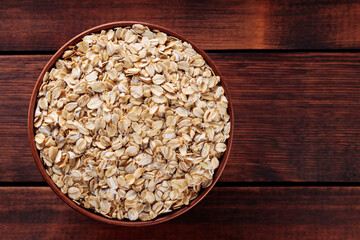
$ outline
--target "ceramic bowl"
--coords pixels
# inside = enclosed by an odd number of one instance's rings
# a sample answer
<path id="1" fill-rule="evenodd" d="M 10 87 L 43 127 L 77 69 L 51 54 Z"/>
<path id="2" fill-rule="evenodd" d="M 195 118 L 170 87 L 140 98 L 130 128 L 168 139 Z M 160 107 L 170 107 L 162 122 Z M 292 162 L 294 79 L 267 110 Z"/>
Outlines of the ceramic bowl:
<path id="1" fill-rule="evenodd" d="M 227 87 L 223 77 L 214 63 L 206 53 L 189 40 L 172 31 L 160 26 L 155 25 L 142 22 L 123 21 L 119 22 L 114 22 L 101 25 L 94 27 L 83 32 L 73 38 L 63 45 L 52 57 L 45 66 L 36 82 L 35 86 L 33 90 L 29 106 L 28 115 L 28 135 L 33 156 L 36 164 L 41 174 L 47 183 L 51 188 L 64 202 L 77 211 L 93 219 L 111 224 L 126 226 L 142 226 L 151 225 L 164 222 L 179 216 L 188 211 L 200 202 L 210 191 L 215 185 L 223 171 L 228 160 L 233 139 L 234 125 L 234 115 L 228 88 Z M 147 26 L 151 29 L 156 29 L 182 40 L 191 44 L 194 49 L 205 59 L 207 63 L 213 70 L 216 75 L 220 76 L 221 84 L 225 90 L 225 94 L 229 103 L 228 112 L 230 116 L 231 128 L 230 135 L 227 141 L 227 149 L 220 160 L 220 165 L 216 170 L 214 175 L 212 184 L 207 188 L 201 190 L 197 198 L 191 201 L 189 205 L 180 208 L 172 212 L 161 215 L 154 219 L 149 221 L 134 221 L 110 219 L 105 217 L 90 210 L 86 209 L 72 201 L 69 197 L 62 193 L 58 187 L 56 186 L 47 173 L 39 155 L 39 152 L 36 147 L 34 139 L 34 129 L 33 122 L 38 92 L 43 80 L 44 74 L 50 70 L 58 59 L 62 57 L 63 53 L 67 50 L 69 46 L 74 45 L 82 39 L 86 35 L 117 27 L 130 26 L 134 24 L 141 24 Z"/>

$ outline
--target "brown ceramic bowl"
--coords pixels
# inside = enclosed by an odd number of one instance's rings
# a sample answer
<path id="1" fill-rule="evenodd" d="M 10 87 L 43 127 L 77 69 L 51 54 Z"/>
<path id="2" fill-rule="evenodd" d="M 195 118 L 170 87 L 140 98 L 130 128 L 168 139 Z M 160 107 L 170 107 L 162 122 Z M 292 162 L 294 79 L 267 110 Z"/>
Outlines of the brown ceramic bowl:
<path id="1" fill-rule="evenodd" d="M 68 205 L 77 211 L 93 219 L 107 223 L 124 226 L 146 226 L 164 222 L 174 218 L 188 211 L 202 200 L 210 191 L 218 180 L 228 160 L 233 138 L 234 124 L 234 115 L 228 89 L 224 80 L 215 64 L 206 53 L 189 40 L 165 28 L 155 25 L 141 22 L 125 21 L 115 22 L 100 25 L 85 31 L 76 36 L 62 46 L 48 62 L 42 71 L 35 85 L 31 98 L 28 113 L 28 135 L 33 156 L 36 164 L 40 172 L 53 191 Z M 33 122 L 38 92 L 43 80 L 44 74 L 52 68 L 57 60 L 62 57 L 63 53 L 67 50 L 69 46 L 74 45 L 82 39 L 85 35 L 116 27 L 129 26 L 138 23 L 148 26 L 151 29 L 157 29 L 167 34 L 178 38 L 191 44 L 196 51 L 201 54 L 211 68 L 212 68 L 216 75 L 220 76 L 222 85 L 229 103 L 228 111 L 230 116 L 231 128 L 230 135 L 227 141 L 227 149 L 222 158 L 219 166 L 214 175 L 212 184 L 208 188 L 202 189 L 197 198 L 190 202 L 190 204 L 172 212 L 167 214 L 161 215 L 153 220 L 147 221 L 133 221 L 110 219 L 105 217 L 90 210 L 88 210 L 78 205 L 60 191 L 58 187 L 54 183 L 46 172 L 35 145 L 34 136 L 34 129 Z"/>

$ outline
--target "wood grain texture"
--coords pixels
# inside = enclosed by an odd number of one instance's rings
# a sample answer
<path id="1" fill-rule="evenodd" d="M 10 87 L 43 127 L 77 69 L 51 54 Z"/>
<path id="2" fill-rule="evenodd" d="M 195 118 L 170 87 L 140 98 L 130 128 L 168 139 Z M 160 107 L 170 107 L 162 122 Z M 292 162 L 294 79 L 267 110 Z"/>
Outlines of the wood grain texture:
<path id="1" fill-rule="evenodd" d="M 235 130 L 233 147 L 228 164 L 220 180 L 222 182 L 236 182 L 240 181 L 257 182 L 279 181 L 342 182 L 355 182 L 360 181 L 360 104 L 359 78 L 360 74 L 360 53 L 274 53 L 214 52 L 209 54 L 219 67 L 229 87 L 235 110 Z M 34 182 L 43 181 L 32 159 L 26 133 L 26 121 L 28 104 L 32 89 L 42 68 L 51 56 L 39 56 L 0 56 L 0 173 L 0 182 Z"/>
<path id="2" fill-rule="evenodd" d="M 216 188 L 198 205 L 187 213 L 171 221 L 154 226 L 137 228 L 113 226 L 95 221 L 76 212 L 66 205 L 47 187 L 0 187 L 0 236 L 5 239 L 83 239 L 86 231 L 86 239 L 112 239 L 121 237 L 123 239 L 200 239 L 297 239 L 360 239 L 360 233 L 360 189 L 356 187 L 282 187 L 278 188 L 260 187 L 248 188 L 244 187 Z"/>
<path id="3" fill-rule="evenodd" d="M 124 1 L 114 1 L 106 0 L 96 2 L 92 1 L 66 0 L 59 2 L 39 0 L 39 1 L 3 0 L 0 9 L 0 51 L 54 51 L 74 36 L 83 31 L 96 25 L 114 21 L 129 20 L 143 21 L 164 26 L 190 39 L 204 49 L 315 49 L 338 48 L 360 48 L 360 3 L 354 0 L 324 1 L 315 0 L 309 1 L 271 1 L 267 0 L 255 1 L 248 0 L 244 1 L 231 0 L 189 1 L 184 0 L 171 2 L 159 0 L 151 1 L 146 0 Z"/>

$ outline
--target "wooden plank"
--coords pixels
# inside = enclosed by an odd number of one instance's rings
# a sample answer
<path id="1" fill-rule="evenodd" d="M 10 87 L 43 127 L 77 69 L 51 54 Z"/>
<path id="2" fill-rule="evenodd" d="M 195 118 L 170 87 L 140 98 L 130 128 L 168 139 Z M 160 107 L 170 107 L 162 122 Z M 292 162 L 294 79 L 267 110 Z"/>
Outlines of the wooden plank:
<path id="1" fill-rule="evenodd" d="M 32 157 L 29 143 L 27 137 L 27 110 L 33 88 L 36 80 L 42 69 L 51 56 L 0 56 L 0 93 L 0 128 L 0 171 L 4 174 L 0 174 L 0 181 L 13 182 L 44 181 L 36 167 Z"/>
<path id="2" fill-rule="evenodd" d="M 108 22 L 127 20 L 145 21 L 164 26 L 188 38 L 198 44 L 202 49 L 315 49 L 338 48 L 360 48 L 360 4 L 355 0 L 323 1 L 270 1 L 266 0 L 258 1 L 215 0 L 205 1 L 175 1 L 170 4 L 166 1 L 158 0 L 153 1 L 141 0 L 116 2 L 108 0 L 95 3 L 91 1 L 67 0 L 59 2 L 37 1 L 4 0 L 0 7 L 0 51 L 54 51 L 75 35 L 93 26 Z"/>
<path id="3" fill-rule="evenodd" d="M 0 187 L 0 235 L 5 239 L 81 239 L 85 234 L 87 239 L 111 239 L 120 237 L 124 239 L 163 239 L 165 235 L 172 239 L 259 239 L 360 239 L 360 189 L 356 187 L 256 187 L 252 188 L 242 187 L 232 187 L 214 188 L 205 199 L 190 211 L 168 222 L 154 226 L 138 228 L 119 227 L 101 223 L 86 217 L 74 211 L 64 203 L 47 187 Z"/>
<path id="4" fill-rule="evenodd" d="M 213 56 L 228 83 L 235 110 L 235 138 L 231 161 L 237 169 L 236 181 L 284 181 L 343 182 L 360 180 L 360 150 L 359 146 L 360 128 L 360 91 L 358 77 L 360 73 L 360 54 L 356 53 L 241 53 Z"/>
<path id="5" fill-rule="evenodd" d="M 360 90 L 359 86 L 360 62 L 360 53 L 230 53 L 210 53 L 219 67 L 229 87 L 234 106 L 236 122 L 234 144 L 229 162 L 220 181 L 229 182 L 248 181 L 252 182 L 269 181 L 308 181 L 313 182 L 360 181 L 360 143 Z M 43 181 L 33 162 L 27 138 L 26 127 L 27 108 L 31 92 L 38 75 L 50 56 L 0 56 L 0 129 L 0 181 L 9 182 Z"/>

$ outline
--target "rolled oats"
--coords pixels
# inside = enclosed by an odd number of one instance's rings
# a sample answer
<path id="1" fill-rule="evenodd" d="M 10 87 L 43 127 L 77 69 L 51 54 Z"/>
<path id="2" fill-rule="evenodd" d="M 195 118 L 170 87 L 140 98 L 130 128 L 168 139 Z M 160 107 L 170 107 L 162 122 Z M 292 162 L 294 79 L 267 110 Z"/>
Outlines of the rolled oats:
<path id="1" fill-rule="evenodd" d="M 230 118 L 227 112 L 228 103 L 218 77 L 191 45 L 167 34 L 135 23 L 132 27 L 121 27 L 86 36 L 78 43 L 67 50 L 50 71 L 44 75 L 43 83 L 39 91 L 34 118 L 35 142 L 47 172 L 58 188 L 78 204 L 110 218 L 147 221 L 186 205 L 197 196 L 200 190 L 211 185 L 214 172 L 218 167 L 221 156 L 226 150 L 226 141 L 230 133 Z"/>

